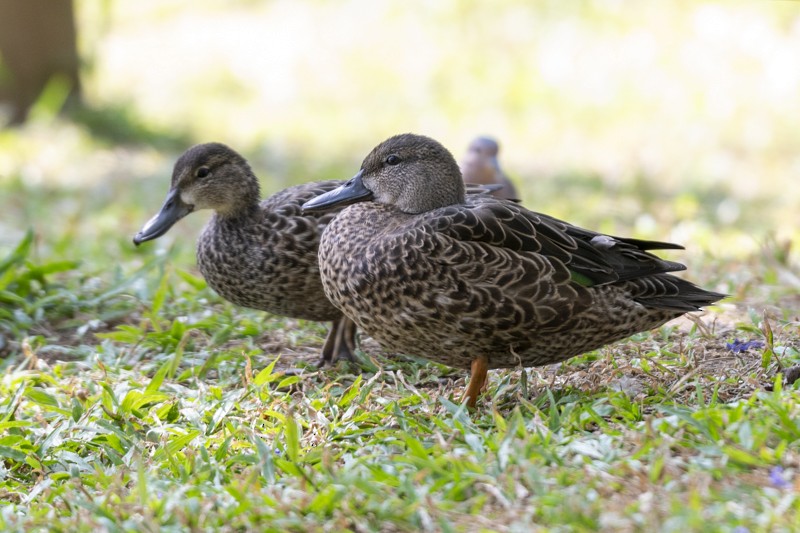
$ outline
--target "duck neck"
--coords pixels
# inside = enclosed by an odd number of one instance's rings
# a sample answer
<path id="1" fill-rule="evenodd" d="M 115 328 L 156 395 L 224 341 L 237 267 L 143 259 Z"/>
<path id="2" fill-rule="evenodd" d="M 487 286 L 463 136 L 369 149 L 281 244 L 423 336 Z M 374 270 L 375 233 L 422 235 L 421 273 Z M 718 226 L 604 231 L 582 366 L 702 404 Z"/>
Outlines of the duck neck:
<path id="1" fill-rule="evenodd" d="M 260 187 L 257 180 L 253 175 L 252 179 L 238 185 L 240 188 L 232 198 L 225 204 L 224 208 L 217 207 L 215 211 L 220 218 L 227 219 L 233 219 L 252 216 L 258 211 L 260 202 Z"/>
<path id="2" fill-rule="evenodd" d="M 247 202 L 236 205 L 227 210 L 216 210 L 215 215 L 222 220 L 234 220 L 251 218 L 257 214 L 259 210 L 259 205 L 258 200 L 254 202 Z"/>

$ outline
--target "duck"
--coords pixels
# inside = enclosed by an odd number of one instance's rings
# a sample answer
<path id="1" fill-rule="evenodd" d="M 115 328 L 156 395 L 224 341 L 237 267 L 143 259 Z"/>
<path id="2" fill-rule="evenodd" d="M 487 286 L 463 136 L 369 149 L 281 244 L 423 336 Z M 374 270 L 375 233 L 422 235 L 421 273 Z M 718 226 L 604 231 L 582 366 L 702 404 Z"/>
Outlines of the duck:
<path id="1" fill-rule="evenodd" d="M 658 258 L 650 250 L 683 248 L 677 244 L 611 236 L 588 230 L 528 209 L 518 203 L 488 195 L 465 195 L 461 172 L 452 154 L 435 139 L 410 133 L 393 136 L 376 147 L 365 157 L 359 171 L 341 186 L 304 203 L 303 213 L 314 213 L 346 206 L 325 229 L 318 249 L 323 289 L 329 300 L 388 352 L 408 354 L 472 372 L 462 400 L 472 409 L 486 384 L 488 369 L 539 366 L 559 362 L 664 324 L 671 319 L 715 303 L 726 295 L 704 289 L 670 273 L 686 269 L 683 264 Z"/>
<path id="2" fill-rule="evenodd" d="M 472 140 L 468 147 L 466 155 L 462 159 L 460 164 L 463 180 L 466 184 L 483 185 L 495 184 L 501 186 L 491 194 L 498 197 L 517 200 L 519 196 L 516 187 L 500 167 L 498 159 L 499 149 L 499 144 L 494 138 L 486 136 L 479 136 Z"/>
<path id="3" fill-rule="evenodd" d="M 199 269 L 209 286 L 223 298 L 237 305 L 291 318 L 332 323 L 321 351 L 319 367 L 342 360 L 354 360 L 357 333 L 355 324 L 325 297 L 321 281 L 317 256 L 320 235 L 338 212 L 302 213 L 302 203 L 342 185 L 342 180 L 313 182 L 286 188 L 262 201 L 259 182 L 245 158 L 224 143 L 212 142 L 192 146 L 178 158 L 173 169 L 170 188 L 162 207 L 132 239 L 136 246 L 164 235 L 175 223 L 192 212 L 207 209 L 214 212 L 197 240 L 196 259 Z"/>

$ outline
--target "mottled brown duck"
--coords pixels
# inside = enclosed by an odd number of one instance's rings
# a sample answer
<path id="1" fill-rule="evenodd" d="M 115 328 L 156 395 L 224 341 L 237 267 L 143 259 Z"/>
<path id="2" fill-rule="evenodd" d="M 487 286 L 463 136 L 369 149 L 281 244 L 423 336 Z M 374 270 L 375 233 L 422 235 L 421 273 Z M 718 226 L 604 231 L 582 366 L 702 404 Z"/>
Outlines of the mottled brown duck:
<path id="1" fill-rule="evenodd" d="M 452 155 L 437 141 L 406 133 L 389 139 L 370 152 L 356 175 L 340 187 L 304 204 L 304 212 L 315 212 L 352 203 L 328 225 L 319 247 L 322 282 L 328 298 L 388 351 L 419 356 L 454 367 L 471 368 L 472 376 L 464 397 L 472 407 L 486 382 L 488 369 L 542 365 L 558 362 L 657 326 L 683 314 L 714 303 L 725 295 L 705 290 L 668 272 L 685 269 L 681 264 L 660 259 L 647 250 L 682 248 L 678 245 L 607 236 L 528 210 L 516 203 L 488 196 L 466 196 L 459 169 Z"/>
<path id="2" fill-rule="evenodd" d="M 481 185 L 489 185 L 496 184 L 502 187 L 492 192 L 495 197 L 510 199 L 519 199 L 518 193 L 514 185 L 501 168 L 498 161 L 499 145 L 493 138 L 480 136 L 474 139 L 470 144 L 460 166 L 464 182 L 468 184 Z"/>
<path id="3" fill-rule="evenodd" d="M 326 299 L 321 283 L 317 255 L 320 236 L 337 212 L 305 214 L 301 211 L 302 204 L 314 197 L 337 188 L 342 181 L 325 181 L 290 187 L 262 201 L 259 183 L 246 160 L 231 148 L 219 143 L 206 143 L 189 148 L 177 161 L 173 170 L 170 189 L 161 209 L 132 240 L 136 245 L 162 236 L 179 220 L 193 211 L 208 209 L 215 211 L 198 239 L 196 255 L 200 271 L 211 288 L 224 298 L 237 305 L 261 310 L 278 315 L 315 321 L 329 321 L 333 324 L 323 346 L 320 366 L 342 358 L 352 360 L 356 344 L 356 326 Z"/>

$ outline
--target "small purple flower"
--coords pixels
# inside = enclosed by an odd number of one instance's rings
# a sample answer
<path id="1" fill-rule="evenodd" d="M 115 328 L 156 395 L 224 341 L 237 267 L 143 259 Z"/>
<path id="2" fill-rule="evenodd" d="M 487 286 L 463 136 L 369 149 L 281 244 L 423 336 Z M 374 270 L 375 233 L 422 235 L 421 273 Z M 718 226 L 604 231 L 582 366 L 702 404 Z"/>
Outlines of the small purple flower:
<path id="1" fill-rule="evenodd" d="M 769 476 L 771 482 L 776 488 L 783 489 L 789 488 L 791 485 L 784 477 L 784 471 L 782 467 L 778 466 L 771 469 Z"/>
<path id="2" fill-rule="evenodd" d="M 732 533 L 750 533 L 750 531 L 747 527 L 743 526 L 739 525 L 741 526 L 738 526 L 732 530 Z"/>
<path id="3" fill-rule="evenodd" d="M 726 348 L 730 351 L 737 353 L 741 353 L 751 349 L 756 349 L 764 347 L 764 342 L 759 340 L 747 341 L 741 341 L 738 339 L 736 339 L 732 342 L 726 343 Z"/>

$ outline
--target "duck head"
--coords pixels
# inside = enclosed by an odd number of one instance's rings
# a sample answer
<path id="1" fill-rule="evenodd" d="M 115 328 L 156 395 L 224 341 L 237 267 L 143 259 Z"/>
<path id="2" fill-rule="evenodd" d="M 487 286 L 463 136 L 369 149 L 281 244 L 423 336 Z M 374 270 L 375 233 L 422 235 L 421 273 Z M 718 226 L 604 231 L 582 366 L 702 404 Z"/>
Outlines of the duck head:
<path id="1" fill-rule="evenodd" d="M 485 158 L 497 158 L 499 151 L 499 145 L 497 141 L 490 137 L 480 136 L 473 139 L 468 148 L 468 152 Z"/>
<path id="2" fill-rule="evenodd" d="M 258 203 L 260 196 L 259 183 L 245 159 L 235 151 L 221 143 L 207 143 L 194 146 L 186 151 L 176 162 L 173 170 L 170 189 L 160 211 L 143 226 L 133 239 L 134 244 L 138 245 L 146 241 L 155 239 L 163 235 L 179 220 L 193 211 L 203 209 L 212 209 L 222 216 L 232 216 Z"/>
<path id="3" fill-rule="evenodd" d="M 415 214 L 426 212 L 439 207 L 465 202 L 465 190 L 458 165 L 450 152 L 438 142 L 428 137 L 412 134 L 402 134 L 390 138 L 374 148 L 364 160 L 358 173 L 340 187 L 306 202 L 303 206 L 304 212 L 321 211 L 358 202 L 369 201 L 391 205 L 406 213 Z"/>
<path id="4" fill-rule="evenodd" d="M 467 153 L 462 162 L 461 168 L 466 182 L 471 183 L 485 184 L 494 182 L 496 173 L 499 169 L 499 164 L 497 158 L 499 150 L 499 145 L 494 139 L 487 137 L 477 137 L 470 144 L 468 148 Z"/>

